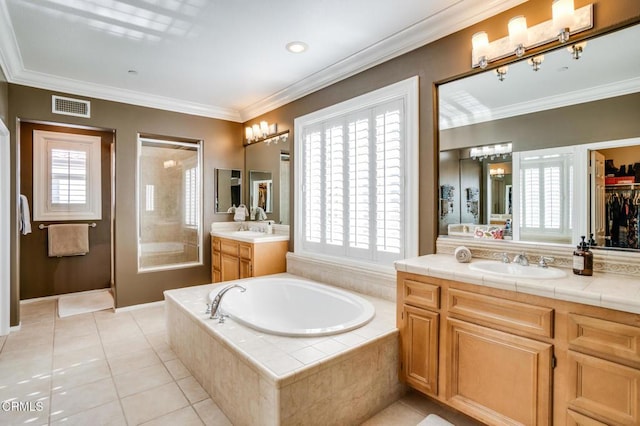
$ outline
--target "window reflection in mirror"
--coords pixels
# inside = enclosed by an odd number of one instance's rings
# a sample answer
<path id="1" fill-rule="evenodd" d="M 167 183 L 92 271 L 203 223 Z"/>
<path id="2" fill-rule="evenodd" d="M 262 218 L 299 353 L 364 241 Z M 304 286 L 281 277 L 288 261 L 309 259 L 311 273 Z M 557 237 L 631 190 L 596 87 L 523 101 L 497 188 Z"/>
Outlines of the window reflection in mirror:
<path id="1" fill-rule="evenodd" d="M 235 207 L 242 204 L 242 174 L 241 170 L 220 169 L 216 169 L 215 174 L 216 183 L 215 206 L 215 213 L 232 213 Z"/>
<path id="2" fill-rule="evenodd" d="M 609 185 L 591 181 L 588 151 L 629 144 L 637 145 L 634 151 L 613 162 L 618 171 L 602 172 L 604 178 L 618 177 L 623 164 L 627 175 L 639 163 L 640 111 L 640 43 L 632 41 L 640 39 L 640 26 L 636 25 L 590 39 L 580 60 L 573 60 L 564 46 L 545 52 L 545 60 L 541 69 L 535 73 L 525 60 L 510 63 L 505 80 L 500 82 L 492 69 L 439 86 L 440 208 L 440 235 L 473 236 L 474 225 L 499 226 L 499 216 L 507 203 L 507 182 L 502 183 L 487 176 L 486 163 L 482 165 L 482 171 L 470 172 L 467 163 L 472 163 L 465 154 L 473 147 L 488 146 L 508 141 L 513 143 L 512 201 L 512 231 L 514 240 L 577 244 L 580 236 L 593 233 L 598 247 L 633 248 L 622 236 L 637 235 L 633 222 L 627 221 L 627 226 L 612 223 L 611 213 L 618 205 Z M 526 152 L 552 149 L 569 146 L 573 151 L 573 174 L 568 158 L 554 160 L 523 162 L 521 171 L 516 170 L 516 155 L 524 158 Z M 474 214 L 473 194 L 468 193 L 467 188 L 473 188 L 468 176 L 480 176 L 477 219 Z M 633 187 L 623 197 L 621 207 L 627 198 L 630 211 L 638 188 Z M 633 56 L 617 54 L 616 46 L 632 46 Z M 598 185 L 605 190 L 598 193 L 595 189 Z"/>

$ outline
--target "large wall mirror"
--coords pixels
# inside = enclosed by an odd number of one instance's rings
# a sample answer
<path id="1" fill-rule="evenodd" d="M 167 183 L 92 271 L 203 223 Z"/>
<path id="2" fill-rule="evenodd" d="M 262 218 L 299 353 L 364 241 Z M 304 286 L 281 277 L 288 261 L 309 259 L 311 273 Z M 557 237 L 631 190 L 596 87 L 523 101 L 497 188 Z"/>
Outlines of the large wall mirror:
<path id="1" fill-rule="evenodd" d="M 235 210 L 233 208 L 242 204 L 242 171 L 235 169 L 216 169 L 215 172 L 216 191 L 215 198 L 215 213 L 231 213 Z"/>
<path id="2" fill-rule="evenodd" d="M 545 53 L 537 72 L 530 58 L 509 64 L 501 80 L 494 69 L 439 85 L 439 236 L 510 239 L 516 242 L 543 242 L 561 244 L 576 244 L 580 236 L 592 234 L 598 247 L 640 251 L 638 228 L 640 217 L 640 67 L 640 26 L 636 25 L 587 40 L 579 59 L 575 59 L 569 49 L 572 43 Z"/>
<path id="3" fill-rule="evenodd" d="M 245 169 L 248 175 L 247 187 L 245 191 L 247 206 L 255 210 L 258 206 L 265 212 L 267 219 L 272 220 L 279 224 L 289 224 L 289 193 L 290 179 L 289 156 L 289 140 L 284 141 L 280 138 L 277 143 L 273 140 L 269 143 L 264 141 L 247 145 L 245 149 Z M 258 221 L 259 215 L 255 214 L 253 218 Z"/>

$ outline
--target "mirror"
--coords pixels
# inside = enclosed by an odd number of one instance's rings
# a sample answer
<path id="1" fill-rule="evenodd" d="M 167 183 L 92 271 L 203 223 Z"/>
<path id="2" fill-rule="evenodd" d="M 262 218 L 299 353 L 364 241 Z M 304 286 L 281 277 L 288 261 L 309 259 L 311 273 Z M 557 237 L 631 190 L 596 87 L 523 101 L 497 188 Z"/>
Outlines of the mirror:
<path id="1" fill-rule="evenodd" d="M 267 218 L 279 224 L 289 224 L 290 172 L 289 163 L 289 148 L 290 140 L 288 140 L 268 143 L 264 141 L 250 144 L 245 146 L 245 170 L 249 171 L 249 180 L 247 184 L 246 194 L 247 206 L 251 208 L 254 204 L 253 194 L 257 193 L 252 182 L 260 180 L 271 180 L 267 205 Z M 259 178 L 257 174 L 252 178 L 251 172 L 271 174 L 263 179 Z M 256 197 L 254 202 L 260 201 Z M 263 187 L 263 193 L 267 190 Z"/>
<path id="2" fill-rule="evenodd" d="M 242 204 L 242 174 L 241 170 L 220 169 L 216 169 L 215 172 L 216 185 L 215 190 L 215 213 L 232 213 L 232 208 Z"/>
<path id="3" fill-rule="evenodd" d="M 606 228 L 613 226 L 609 207 L 613 189 L 605 183 L 607 193 L 598 195 L 593 189 L 599 184 L 590 181 L 589 151 L 623 146 L 634 140 L 636 146 L 625 156 L 604 156 L 611 166 L 603 177 L 612 178 L 619 176 L 624 162 L 626 179 L 634 184 L 622 198 L 633 204 L 640 186 L 635 187 L 635 162 L 640 169 L 640 125 L 638 118 L 640 111 L 640 48 L 634 40 L 640 39 L 640 26 L 636 25 L 588 40 L 581 57 L 576 61 L 567 50 L 571 43 L 546 53 L 540 69 L 536 72 L 526 59 L 509 65 L 504 80 L 500 80 L 493 69 L 444 84 L 439 86 L 440 208 L 439 235 L 472 236 L 477 227 L 486 236 L 517 240 L 575 244 L 580 235 L 600 233 L 599 246 L 607 246 Z M 563 159 L 564 169 L 543 166 L 544 158 L 552 154 L 549 150 L 566 146 L 571 160 Z M 553 194 L 563 203 L 550 204 L 548 186 L 553 180 L 536 180 L 538 187 L 532 186 L 534 174 L 552 170 L 557 181 Z M 554 220 L 547 219 L 548 228 L 539 229 L 538 218 L 544 219 L 545 205 L 547 214 L 553 213 Z M 524 162 L 531 152 L 541 156 L 534 167 Z M 496 153 L 496 147 L 511 144 L 512 154 Z M 633 222 L 627 221 L 621 232 L 635 229 Z M 562 236 L 550 230 L 564 225 Z M 619 239 L 618 245 L 633 248 Z M 477 154 L 484 149 L 489 155 Z"/>
<path id="4" fill-rule="evenodd" d="M 252 219 L 260 219 L 254 216 L 258 208 L 262 209 L 264 213 L 273 213 L 273 182 L 272 173 L 269 171 L 257 171 L 251 170 L 249 173 L 250 199 L 250 207 Z"/>

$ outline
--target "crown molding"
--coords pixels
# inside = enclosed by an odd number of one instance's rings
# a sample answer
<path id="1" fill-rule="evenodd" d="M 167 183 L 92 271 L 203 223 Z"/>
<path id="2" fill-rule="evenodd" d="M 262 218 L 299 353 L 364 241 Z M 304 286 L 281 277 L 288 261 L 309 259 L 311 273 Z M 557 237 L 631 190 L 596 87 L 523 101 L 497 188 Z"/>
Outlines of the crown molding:
<path id="1" fill-rule="evenodd" d="M 459 126 L 449 125 L 445 123 L 441 123 L 440 130 L 445 130 L 453 128 L 467 126 L 522 115 L 584 103 L 640 92 L 640 77 L 636 77 L 631 79 L 615 82 L 594 87 L 587 89 L 583 89 L 530 101 L 523 102 L 505 106 L 491 110 L 491 114 L 479 116 L 469 115 L 464 114 L 465 124 Z"/>
<path id="2" fill-rule="evenodd" d="M 475 2 L 470 6 L 468 0 L 460 0 L 451 6 L 354 54 L 279 91 L 268 97 L 241 110 L 239 115 L 244 122 L 270 111 L 323 88 L 406 53 L 503 12 L 528 0 L 513 0 L 494 2 L 488 6 L 486 1 Z"/>

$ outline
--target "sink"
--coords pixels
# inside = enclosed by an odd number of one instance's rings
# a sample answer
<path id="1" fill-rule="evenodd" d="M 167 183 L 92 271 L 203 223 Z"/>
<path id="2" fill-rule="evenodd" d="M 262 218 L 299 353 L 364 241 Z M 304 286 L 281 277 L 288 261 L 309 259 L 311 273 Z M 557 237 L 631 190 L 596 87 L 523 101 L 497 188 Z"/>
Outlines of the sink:
<path id="1" fill-rule="evenodd" d="M 549 279 L 561 278 L 566 276 L 565 272 L 559 269 L 550 267 L 546 268 L 535 266 L 523 266 L 518 264 L 497 262 L 498 261 L 480 261 L 480 262 L 469 263 L 469 268 L 472 270 L 484 273 L 493 274 L 499 276 L 506 276 L 516 278 Z"/>

